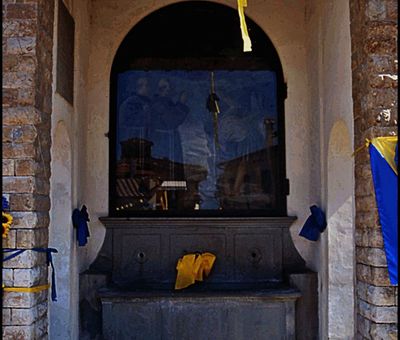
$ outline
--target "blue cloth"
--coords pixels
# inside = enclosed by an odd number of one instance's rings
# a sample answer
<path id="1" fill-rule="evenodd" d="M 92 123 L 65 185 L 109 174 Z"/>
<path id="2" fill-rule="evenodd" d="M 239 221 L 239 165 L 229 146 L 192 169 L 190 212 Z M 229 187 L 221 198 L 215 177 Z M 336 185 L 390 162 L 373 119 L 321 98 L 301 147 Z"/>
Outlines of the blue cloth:
<path id="1" fill-rule="evenodd" d="M 90 235 L 87 222 L 89 222 L 90 221 L 86 206 L 84 204 L 81 209 L 82 210 L 76 209 L 73 210 L 72 219 L 73 225 L 76 229 L 77 231 L 77 235 L 78 245 L 81 246 L 85 246 L 87 243 L 87 239 Z"/>
<path id="2" fill-rule="evenodd" d="M 9 204 L 7 200 L 3 195 L 2 198 L 2 211 L 8 210 L 10 209 Z"/>
<path id="3" fill-rule="evenodd" d="M 398 212 L 397 208 L 398 194 L 397 176 L 396 174 L 389 164 L 373 144 L 370 144 L 369 149 L 372 174 L 374 185 L 376 199 L 382 232 L 389 273 L 389 277 L 392 284 L 397 285 L 398 283 Z"/>
<path id="4" fill-rule="evenodd" d="M 52 269 L 52 276 L 51 293 L 51 297 L 52 301 L 57 301 L 56 280 L 55 273 L 55 269 L 53 264 L 52 253 L 58 253 L 57 249 L 53 248 L 41 248 L 21 249 L 3 248 L 3 254 L 11 253 L 11 254 L 5 257 L 3 257 L 3 262 L 4 262 L 13 258 L 14 258 L 19 255 L 28 250 L 39 252 L 43 252 L 46 253 L 47 259 L 47 263 L 48 267 L 50 265 Z"/>
<path id="5" fill-rule="evenodd" d="M 310 207 L 311 214 L 306 221 L 302 229 L 299 234 L 301 236 L 309 240 L 313 241 L 317 241 L 319 237 L 320 233 L 322 233 L 326 228 L 327 224 L 325 215 L 322 210 L 315 205 Z"/>

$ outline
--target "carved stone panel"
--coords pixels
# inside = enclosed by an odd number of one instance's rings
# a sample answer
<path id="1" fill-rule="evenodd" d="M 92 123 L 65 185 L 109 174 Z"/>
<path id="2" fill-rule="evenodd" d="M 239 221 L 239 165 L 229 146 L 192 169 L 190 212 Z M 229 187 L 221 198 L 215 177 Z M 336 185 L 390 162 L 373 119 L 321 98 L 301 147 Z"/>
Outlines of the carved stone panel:
<path id="1" fill-rule="evenodd" d="M 192 218 L 149 219 L 145 218 L 128 219 L 116 218 L 102 218 L 101 220 L 107 227 L 105 246 L 112 240 L 113 248 L 104 246 L 97 259 L 112 258 L 112 265 L 109 273 L 113 283 L 123 286 L 128 289 L 147 288 L 160 288 L 173 289 L 176 276 L 176 265 L 179 258 L 188 253 L 212 252 L 217 257 L 210 275 L 200 284 L 196 284 L 193 288 L 208 289 L 215 289 L 211 286 L 223 288 L 232 284 L 247 286 L 252 284 L 261 285 L 273 285 L 284 281 L 285 275 L 292 266 L 299 270 L 304 267 L 304 262 L 296 251 L 292 242 L 289 231 L 289 226 L 294 219 L 289 217 L 283 218 Z M 92 268 L 99 268 L 97 261 Z"/>
<path id="2" fill-rule="evenodd" d="M 255 238 L 254 234 L 244 234 L 240 233 L 235 235 L 234 239 L 235 249 L 234 257 L 235 261 L 234 265 L 235 271 L 235 279 L 244 282 L 252 282 L 274 280 L 278 281 L 282 280 L 282 246 L 281 231 L 272 229 L 269 233 L 259 234 Z"/>

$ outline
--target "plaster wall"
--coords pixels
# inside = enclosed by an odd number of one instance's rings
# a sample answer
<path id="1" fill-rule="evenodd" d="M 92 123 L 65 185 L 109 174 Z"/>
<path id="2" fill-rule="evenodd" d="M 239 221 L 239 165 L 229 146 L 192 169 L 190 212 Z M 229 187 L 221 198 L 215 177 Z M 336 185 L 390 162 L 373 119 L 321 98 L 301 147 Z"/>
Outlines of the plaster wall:
<path id="1" fill-rule="evenodd" d="M 56 92 L 57 62 L 57 48 L 58 0 L 55 7 L 53 58 L 53 91 L 52 130 L 51 167 L 52 171 L 51 182 L 51 203 L 49 237 L 49 246 L 58 249 L 59 253 L 54 258 L 54 265 L 56 270 L 58 301 L 54 303 L 49 302 L 49 337 L 53 339 L 74 339 L 78 338 L 79 319 L 77 307 L 79 303 L 79 260 L 86 251 L 77 248 L 75 232 L 72 226 L 71 218 L 72 210 L 82 204 L 82 182 L 80 172 L 85 154 L 85 147 L 82 142 L 85 131 L 86 94 L 86 84 L 88 53 L 89 11 L 90 1 L 69 0 L 64 2 L 75 21 L 74 89 L 74 101 L 73 106 Z"/>
<path id="2" fill-rule="evenodd" d="M 147 0 L 130 1 L 122 0 L 117 2 L 104 0 L 92 0 L 91 17 L 90 47 L 87 95 L 87 131 L 85 144 L 87 145 L 86 164 L 81 173 L 84 181 L 83 201 L 88 204 L 91 215 L 91 237 L 86 256 L 80 263 L 80 270 L 87 268 L 97 255 L 104 239 L 105 229 L 96 218 L 108 215 L 108 140 L 105 136 L 109 126 L 109 80 L 112 62 L 118 47 L 129 30 L 144 17 L 157 9 L 178 1 L 164 0 L 153 1 Z M 246 14 L 260 26 L 268 35 L 277 49 L 283 67 L 285 79 L 288 85 L 288 97 L 285 103 L 286 124 L 287 176 L 290 181 L 290 194 L 288 198 L 288 214 L 298 216 L 298 221 L 290 228 L 295 244 L 304 259 L 313 267 L 312 247 L 304 240 L 298 237 L 298 232 L 307 216 L 310 203 L 310 173 L 311 165 L 314 161 L 310 151 L 311 140 L 310 127 L 311 114 L 308 108 L 309 89 L 307 85 L 304 13 L 304 1 L 275 1 L 252 1 L 246 9 Z M 215 2 L 236 8 L 236 1 L 219 0 Z"/>
<path id="3" fill-rule="evenodd" d="M 309 107 L 311 114 L 311 152 L 316 162 L 311 166 L 310 195 L 311 200 L 323 208 L 327 215 L 328 224 L 327 231 L 322 234 L 319 241 L 310 245 L 313 249 L 313 265 L 319 276 L 320 337 L 328 335 L 332 338 L 354 338 L 354 270 L 355 266 L 354 245 L 354 160 L 351 156 L 354 138 L 351 69 L 351 52 L 349 2 L 345 0 L 329 1 L 308 0 L 306 4 L 307 60 L 307 68 L 309 80 Z M 340 323 L 341 327 L 335 327 Z"/>

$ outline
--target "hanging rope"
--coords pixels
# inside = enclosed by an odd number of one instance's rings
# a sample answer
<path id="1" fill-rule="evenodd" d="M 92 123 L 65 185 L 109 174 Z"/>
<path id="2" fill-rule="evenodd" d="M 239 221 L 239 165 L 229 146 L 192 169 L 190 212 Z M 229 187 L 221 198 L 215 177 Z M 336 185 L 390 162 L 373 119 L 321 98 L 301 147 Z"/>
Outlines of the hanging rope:
<path id="1" fill-rule="evenodd" d="M 207 103 L 207 108 L 213 115 L 214 140 L 215 142 L 216 149 L 220 148 L 219 147 L 218 126 L 218 115 L 220 112 L 219 106 L 218 104 L 219 98 L 216 93 L 215 86 L 214 72 L 211 72 L 210 85 L 210 95 L 208 96 Z"/>

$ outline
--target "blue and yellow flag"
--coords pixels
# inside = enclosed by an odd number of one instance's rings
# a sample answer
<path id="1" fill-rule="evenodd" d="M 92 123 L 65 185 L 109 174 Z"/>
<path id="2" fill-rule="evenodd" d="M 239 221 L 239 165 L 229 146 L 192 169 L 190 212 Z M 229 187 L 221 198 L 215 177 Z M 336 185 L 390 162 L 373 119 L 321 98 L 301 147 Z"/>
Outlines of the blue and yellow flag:
<path id="1" fill-rule="evenodd" d="M 369 149 L 372 173 L 379 216 L 381 225 L 387 261 L 390 280 L 392 284 L 398 285 L 398 212 L 397 208 L 398 194 L 398 173 L 397 154 L 398 150 L 397 145 L 397 136 L 391 136 L 389 137 L 382 137 L 374 138 L 369 145 Z"/>

